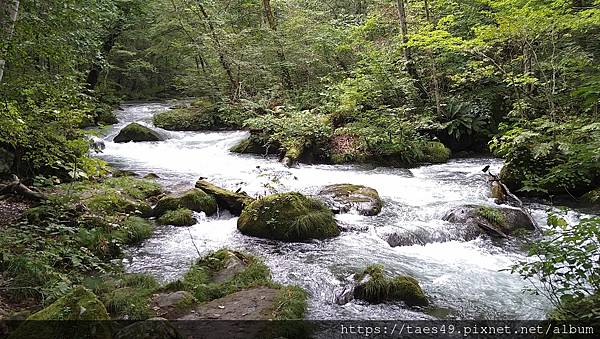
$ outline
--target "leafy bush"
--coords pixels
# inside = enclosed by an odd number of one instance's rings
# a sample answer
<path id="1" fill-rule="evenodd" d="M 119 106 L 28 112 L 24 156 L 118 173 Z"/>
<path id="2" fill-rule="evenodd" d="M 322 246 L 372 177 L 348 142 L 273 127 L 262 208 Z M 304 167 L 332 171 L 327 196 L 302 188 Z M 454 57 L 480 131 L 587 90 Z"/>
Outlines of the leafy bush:
<path id="1" fill-rule="evenodd" d="M 294 111 L 280 115 L 270 114 L 251 119 L 246 122 L 246 126 L 254 130 L 260 130 L 262 134 L 268 136 L 268 143 L 282 146 L 284 153 L 291 152 L 296 154 L 289 154 L 295 159 L 300 158 L 304 152 L 308 151 L 318 157 L 323 157 L 327 152 L 328 148 L 328 144 L 332 135 L 332 127 L 327 116 L 320 114 L 316 114 L 309 111 Z"/>
<path id="2" fill-rule="evenodd" d="M 518 124 L 511 127 L 505 125 L 501 126 L 502 133 L 493 139 L 490 146 L 495 154 L 505 159 L 505 165 L 500 175 L 502 180 L 512 189 L 518 189 L 522 192 L 537 195 L 547 194 L 551 195 L 560 194 L 580 195 L 594 188 L 598 185 L 600 178 L 600 124 L 587 117 L 569 117 L 562 121 L 551 121 L 545 118 L 540 118 L 530 122 Z"/>
<path id="3" fill-rule="evenodd" d="M 513 272 L 532 282 L 534 292 L 544 295 L 557 306 L 581 300 L 590 296 L 597 295 L 600 289 L 600 263 L 598 259 L 600 255 L 600 218 L 596 217 L 583 219 L 577 225 L 571 226 L 563 219 L 556 215 L 549 215 L 548 222 L 550 228 L 543 239 L 533 244 L 529 250 L 529 260 L 521 261 L 512 268 Z M 595 314 L 581 315 L 581 317 L 596 317 L 600 309 L 600 304 L 596 303 L 595 308 Z"/>

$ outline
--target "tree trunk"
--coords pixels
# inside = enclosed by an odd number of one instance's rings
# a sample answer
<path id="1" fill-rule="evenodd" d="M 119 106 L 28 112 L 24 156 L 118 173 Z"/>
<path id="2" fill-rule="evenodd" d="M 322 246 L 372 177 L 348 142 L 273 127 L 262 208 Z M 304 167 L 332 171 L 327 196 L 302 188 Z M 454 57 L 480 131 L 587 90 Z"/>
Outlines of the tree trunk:
<path id="1" fill-rule="evenodd" d="M 434 90 L 434 96 L 436 107 L 436 111 L 439 116 L 441 113 L 441 97 L 437 71 L 437 67 L 434 54 L 432 50 L 428 48 L 427 52 L 430 58 L 431 62 L 431 67 L 432 79 Z M 430 13 L 429 4 L 428 0 L 424 0 L 424 4 L 426 15 L 427 22 L 434 23 Z"/>
<path id="2" fill-rule="evenodd" d="M 408 73 L 415 82 L 415 84 L 420 93 L 421 98 L 425 99 L 428 97 L 426 89 L 422 85 L 416 68 L 413 60 L 412 55 L 410 48 L 406 45 L 408 42 L 408 29 L 406 11 L 406 0 L 397 0 L 397 8 L 399 20 L 401 31 L 402 41 L 404 45 L 403 50 L 404 60 L 405 58 L 406 69 Z"/>
<path id="3" fill-rule="evenodd" d="M 123 24 L 118 24 L 109 35 L 105 38 L 101 51 L 101 57 L 107 57 L 113 48 L 115 44 L 117 39 L 123 31 Z M 98 82 L 100 74 L 102 70 L 101 60 L 94 61 L 94 63 L 86 78 L 87 88 L 90 90 L 94 90 Z"/>
<path id="4" fill-rule="evenodd" d="M 234 78 L 233 73 L 231 66 L 224 53 L 222 49 L 220 40 L 218 36 L 215 28 L 212 22 L 201 1 L 196 1 L 197 5 L 210 31 L 211 37 L 215 46 L 216 51 L 217 51 L 220 63 L 226 73 L 227 76 L 230 83 L 231 90 L 231 94 L 232 98 L 236 98 L 236 93 L 239 87 L 239 81 Z"/>
<path id="5" fill-rule="evenodd" d="M 18 13 L 20 1 L 18 0 L 0 0 L 0 28 L 2 35 L 2 40 L 8 41 L 12 35 L 14 27 Z M 0 59 L 0 84 L 2 81 L 6 60 Z M 3 50 L 0 53 L 3 54 L 7 51 Z"/>
<path id="6" fill-rule="evenodd" d="M 273 12 L 271 5 L 270 0 L 262 0 L 263 7 L 266 20 L 268 24 L 274 35 L 275 43 L 280 46 L 281 45 L 276 35 L 277 27 L 276 21 Z M 285 55 L 281 47 L 279 47 L 276 53 L 281 65 L 280 64 L 282 75 L 283 81 L 287 89 L 293 89 L 293 84 L 289 70 L 285 64 L 286 60 Z"/>

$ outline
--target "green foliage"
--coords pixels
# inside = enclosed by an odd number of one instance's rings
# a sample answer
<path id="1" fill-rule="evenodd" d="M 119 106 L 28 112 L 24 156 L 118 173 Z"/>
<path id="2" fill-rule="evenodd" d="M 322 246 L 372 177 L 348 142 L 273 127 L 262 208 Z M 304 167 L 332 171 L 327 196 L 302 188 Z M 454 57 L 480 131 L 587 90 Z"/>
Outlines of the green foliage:
<path id="1" fill-rule="evenodd" d="M 281 289 L 276 297 L 274 302 L 273 319 L 278 320 L 293 320 L 304 319 L 305 311 L 306 313 L 308 293 L 298 286 L 286 286 L 281 288 Z"/>
<path id="2" fill-rule="evenodd" d="M 23 222 L 7 227 L 0 235 L 0 265 L 6 274 L 9 289 L 4 295 L 17 302 L 30 297 L 40 300 L 52 301 L 68 292 L 71 286 L 82 282 L 88 274 L 108 273 L 117 268 L 110 260 L 121 256 L 121 246 L 139 243 L 151 235 L 153 228 L 152 223 L 144 219 L 128 214 L 132 210 L 118 208 L 112 209 L 108 207 L 114 205 L 101 203 L 119 196 L 119 201 L 127 201 L 136 206 L 147 203 L 141 198 L 148 197 L 160 192 L 156 184 L 142 179 L 124 178 L 109 178 L 102 182 L 80 182 L 53 187 L 49 193 L 49 200 L 37 207 L 27 210 Z M 107 194 L 110 199 L 99 199 Z"/>
<path id="3" fill-rule="evenodd" d="M 549 215 L 548 222 L 550 229 L 546 231 L 545 238 L 533 244 L 529 250 L 530 260 L 520 262 L 512 267 L 512 271 L 531 281 L 533 285 L 535 293 L 539 293 L 550 299 L 556 306 L 577 303 L 587 296 L 597 295 L 600 287 L 600 265 L 596 259 L 600 254 L 600 218 L 596 217 L 581 220 L 577 225 L 570 225 L 563 219 L 556 215 Z M 597 315 L 588 314 L 587 317 L 597 317 Z"/>
<path id="4" fill-rule="evenodd" d="M 163 225 L 184 226 L 188 226 L 195 225 L 196 221 L 193 216 L 193 214 L 191 210 L 185 208 L 181 208 L 173 211 L 168 211 L 159 218 L 158 222 Z"/>
<path id="5" fill-rule="evenodd" d="M 293 111 L 278 115 L 270 114 L 247 120 L 246 125 L 253 130 L 258 130 L 268 138 L 267 144 L 280 146 L 289 157 L 295 160 L 299 159 L 305 152 L 317 155 L 322 157 L 327 151 L 329 141 L 332 135 L 332 128 L 327 116 L 307 111 Z"/>
<path id="6" fill-rule="evenodd" d="M 543 118 L 511 127 L 504 126 L 501 135 L 495 138 L 490 145 L 495 154 L 506 159 L 505 165 L 501 173 L 501 177 L 511 189 L 519 189 L 524 192 L 535 194 L 582 194 L 594 187 L 599 179 L 600 167 L 600 124 L 587 117 L 572 117 L 567 120 L 556 122 Z"/>
<path id="7" fill-rule="evenodd" d="M 499 210 L 494 208 L 485 206 L 480 206 L 476 211 L 477 214 L 485 219 L 493 225 L 504 226 L 506 225 L 506 218 L 504 214 Z"/>

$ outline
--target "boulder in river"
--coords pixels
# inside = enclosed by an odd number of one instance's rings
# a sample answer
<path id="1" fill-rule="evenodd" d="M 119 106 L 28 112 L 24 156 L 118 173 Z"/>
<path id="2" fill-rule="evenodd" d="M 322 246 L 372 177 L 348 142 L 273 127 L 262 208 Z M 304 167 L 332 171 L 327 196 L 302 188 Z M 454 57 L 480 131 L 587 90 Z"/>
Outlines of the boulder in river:
<path id="1" fill-rule="evenodd" d="M 354 276 L 355 283 L 353 293 L 354 298 L 364 300 L 373 303 L 379 303 L 389 301 L 401 301 L 410 306 L 427 306 L 429 302 L 416 279 L 406 276 L 387 277 L 384 273 L 384 267 L 381 265 L 372 265 Z"/>
<path id="2" fill-rule="evenodd" d="M 215 199 L 218 206 L 229 211 L 235 215 L 240 215 L 244 207 L 248 204 L 254 200 L 254 199 L 249 196 L 245 193 L 241 192 L 235 192 L 218 187 L 212 184 L 205 180 L 201 179 L 196 183 L 196 188 L 200 189 L 210 195 Z"/>
<path id="3" fill-rule="evenodd" d="M 536 229 L 529 216 L 520 209 L 516 208 L 469 205 L 465 205 L 456 208 L 449 212 L 443 219 L 452 223 L 464 224 L 467 228 L 476 225 L 486 233 L 492 236 L 505 238 L 517 229 L 532 230 Z"/>
<path id="4" fill-rule="evenodd" d="M 321 201 L 308 197 L 296 192 L 273 195 L 257 199 L 245 207 L 238 220 L 238 228 L 242 234 L 263 238 L 290 242 L 329 238 L 339 235 L 340 232 L 333 214 Z"/>
<path id="5" fill-rule="evenodd" d="M 124 143 L 132 141 L 135 142 L 160 141 L 165 140 L 156 132 L 149 128 L 137 123 L 131 123 L 122 129 L 117 136 L 112 140 L 116 143 Z"/>
<path id="6" fill-rule="evenodd" d="M 438 243 L 450 241 L 469 241 L 475 239 L 480 236 L 483 232 L 481 228 L 474 224 L 450 224 L 433 228 L 419 228 L 407 230 L 397 231 L 388 234 L 383 237 L 391 247 L 419 245 L 424 245 L 430 243 Z"/>
<path id="7" fill-rule="evenodd" d="M 318 194 L 322 201 L 335 213 L 346 213 L 351 211 L 355 211 L 361 215 L 372 216 L 376 215 L 380 213 L 383 205 L 382 201 L 378 193 L 375 189 L 365 186 L 348 184 L 336 184 L 324 187 Z"/>
<path id="8" fill-rule="evenodd" d="M 212 215 L 216 213 L 217 209 L 217 203 L 213 197 L 200 189 L 193 189 L 178 195 L 173 195 L 164 197 L 159 200 L 153 210 L 155 216 L 160 217 L 169 211 L 175 211 L 183 208 L 198 212 L 203 212 L 207 215 Z"/>
<path id="9" fill-rule="evenodd" d="M 159 224 L 163 225 L 182 226 L 192 226 L 197 222 L 193 215 L 192 211 L 186 208 L 180 208 L 180 209 L 168 211 L 161 216 L 158 220 Z"/>

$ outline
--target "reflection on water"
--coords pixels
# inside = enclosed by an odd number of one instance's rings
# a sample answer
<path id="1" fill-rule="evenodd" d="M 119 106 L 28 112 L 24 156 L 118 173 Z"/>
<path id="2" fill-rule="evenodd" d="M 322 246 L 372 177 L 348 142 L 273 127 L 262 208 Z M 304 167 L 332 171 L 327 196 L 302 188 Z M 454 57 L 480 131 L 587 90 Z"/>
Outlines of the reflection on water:
<path id="1" fill-rule="evenodd" d="M 183 274 L 198 255 L 195 245 L 203 253 L 226 246 L 248 251 L 263 258 L 272 271 L 274 280 L 286 284 L 299 284 L 311 293 L 309 317 L 313 319 L 427 319 L 428 315 L 391 304 L 370 305 L 357 301 L 341 306 L 334 303 L 335 296 L 354 271 L 374 263 L 384 264 L 389 273 L 411 275 L 418 279 L 436 307 L 451 309 L 453 314 L 461 318 L 509 318 L 538 319 L 543 317 L 549 305 L 543 298 L 521 293 L 527 285 L 519 277 L 504 271 L 522 257 L 521 253 L 509 249 L 519 246 L 502 246 L 482 237 L 472 241 L 455 241 L 391 248 L 384 239 L 386 235 L 396 231 L 419 229 L 430 232 L 441 232 L 449 226 L 442 218 L 450 208 L 463 204 L 492 203 L 481 167 L 490 164 L 493 172 L 498 172 L 502 164 L 500 160 L 484 158 L 454 160 L 446 164 L 407 169 L 376 168 L 364 166 L 303 165 L 289 170 L 272 158 L 228 153 L 228 149 L 248 135 L 244 132 L 171 132 L 159 130 L 169 139 L 162 142 L 115 144 L 109 141 L 128 122 L 137 121 L 151 126 L 151 115 L 168 108 L 161 104 L 138 104 L 126 106 L 120 113 L 121 122 L 106 135 L 107 147 L 101 157 L 114 165 L 144 174 L 152 172 L 161 176 L 160 182 L 172 191 L 189 188 L 201 176 L 220 186 L 232 189 L 240 188 L 252 195 L 263 195 L 278 191 L 298 191 L 308 194 L 315 193 L 321 186 L 336 183 L 362 184 L 377 189 L 386 204 L 380 216 L 370 217 L 349 214 L 336 216 L 349 229 L 338 238 L 321 241 L 288 244 L 242 236 L 236 229 L 236 218 L 224 211 L 218 216 L 207 218 L 202 214 L 198 215 L 199 223 L 189 228 L 160 227 L 155 235 L 141 246 L 130 250 L 124 263 L 128 271 L 152 273 L 164 282 L 175 279 Z M 545 223 L 545 206 L 537 205 L 534 214 L 541 224 Z"/>

